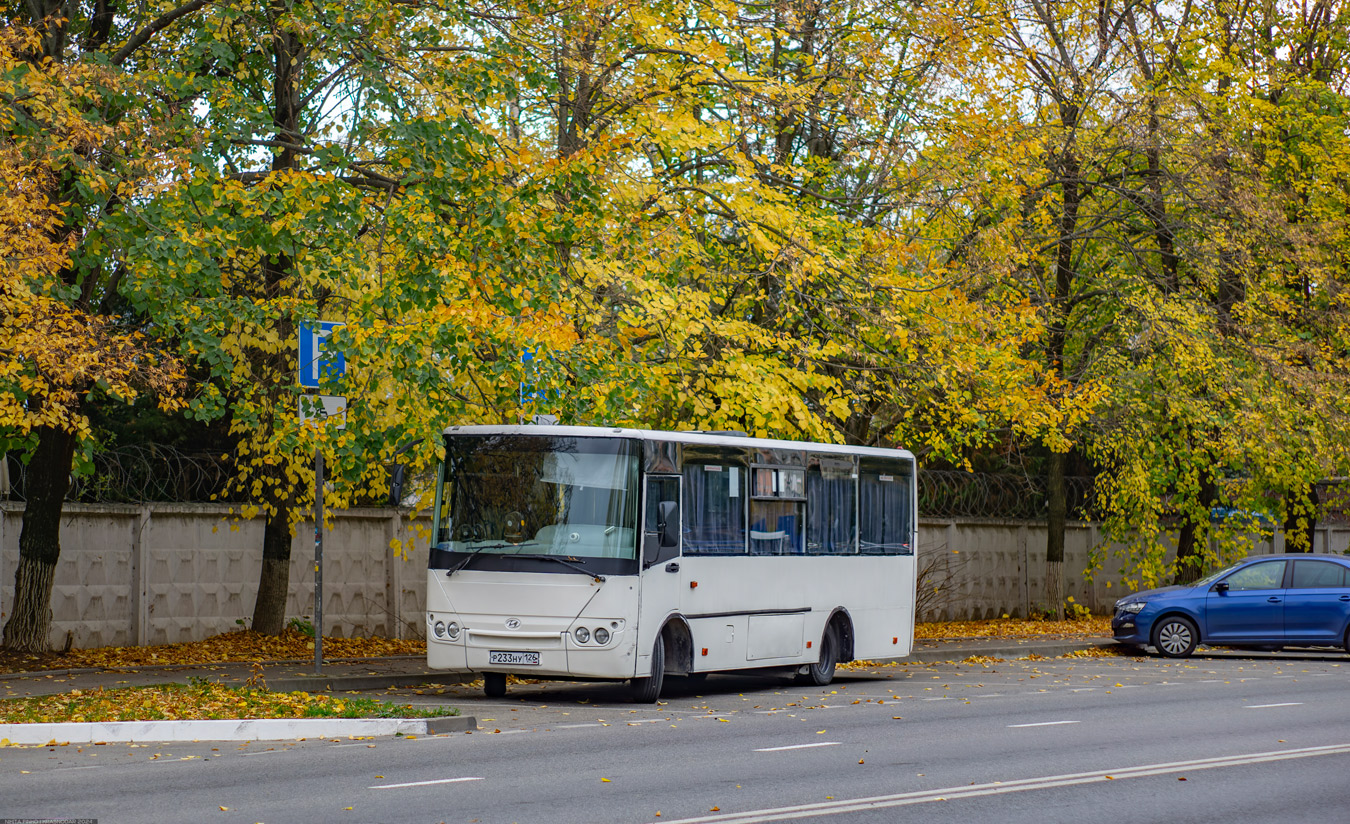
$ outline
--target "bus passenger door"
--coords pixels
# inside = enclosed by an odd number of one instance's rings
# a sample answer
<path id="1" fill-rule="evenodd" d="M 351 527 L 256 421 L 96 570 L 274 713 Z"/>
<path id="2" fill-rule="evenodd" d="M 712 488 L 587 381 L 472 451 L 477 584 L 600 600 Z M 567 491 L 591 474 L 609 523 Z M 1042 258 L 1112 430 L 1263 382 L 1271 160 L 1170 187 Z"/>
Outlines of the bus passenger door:
<path id="1" fill-rule="evenodd" d="M 642 677 L 650 674 L 651 656 L 657 636 L 669 615 L 678 611 L 681 592 L 680 558 L 683 527 L 681 489 L 681 478 L 677 475 L 649 475 L 646 479 L 642 541 L 642 566 L 639 598 L 638 639 L 636 675 Z M 667 668 L 671 669 L 671 650 L 666 650 Z"/>

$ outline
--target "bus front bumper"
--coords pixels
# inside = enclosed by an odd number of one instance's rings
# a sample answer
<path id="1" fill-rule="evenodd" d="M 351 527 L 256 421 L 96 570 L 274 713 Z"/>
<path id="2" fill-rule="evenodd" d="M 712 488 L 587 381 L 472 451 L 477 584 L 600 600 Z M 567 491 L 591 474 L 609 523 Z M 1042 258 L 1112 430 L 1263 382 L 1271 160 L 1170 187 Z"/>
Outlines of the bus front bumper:
<path id="1" fill-rule="evenodd" d="M 432 631 L 428 632 L 428 667 L 463 672 L 504 672 L 526 677 L 552 677 L 622 679 L 633 677 L 635 669 L 634 647 L 629 634 L 621 628 L 612 630 L 608 642 L 602 645 L 596 643 L 580 644 L 570 631 L 525 630 L 510 633 L 483 628 L 502 626 L 502 620 L 492 616 L 485 620 L 457 617 L 462 629 L 457 639 L 438 638 Z"/>

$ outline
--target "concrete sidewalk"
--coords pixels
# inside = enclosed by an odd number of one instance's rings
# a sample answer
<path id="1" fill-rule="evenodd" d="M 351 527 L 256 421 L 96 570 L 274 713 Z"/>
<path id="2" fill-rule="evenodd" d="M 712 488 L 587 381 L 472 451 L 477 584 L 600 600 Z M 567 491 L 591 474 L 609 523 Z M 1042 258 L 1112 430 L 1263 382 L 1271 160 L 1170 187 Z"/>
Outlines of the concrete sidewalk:
<path id="1" fill-rule="evenodd" d="M 0 699 L 163 684 L 187 684 L 199 679 L 233 685 L 250 683 L 275 691 L 338 692 L 381 689 L 428 684 L 453 684 L 474 680 L 474 676 L 429 669 L 421 655 L 325 661 L 321 674 L 315 674 L 313 661 L 281 661 L 262 663 L 222 663 L 205 665 L 78 669 L 0 674 Z M 282 740 L 404 734 L 434 734 L 477 729 L 472 716 L 425 719 L 265 719 L 234 721 L 176 721 L 58 724 L 0 724 L 0 740 L 14 744 L 207 740 Z M 1035 655 L 1047 658 L 1116 644 L 1111 638 L 1074 638 L 1048 639 L 945 639 L 916 641 L 912 654 L 900 664 L 923 664 L 963 660 L 970 657 L 1017 659 Z"/>

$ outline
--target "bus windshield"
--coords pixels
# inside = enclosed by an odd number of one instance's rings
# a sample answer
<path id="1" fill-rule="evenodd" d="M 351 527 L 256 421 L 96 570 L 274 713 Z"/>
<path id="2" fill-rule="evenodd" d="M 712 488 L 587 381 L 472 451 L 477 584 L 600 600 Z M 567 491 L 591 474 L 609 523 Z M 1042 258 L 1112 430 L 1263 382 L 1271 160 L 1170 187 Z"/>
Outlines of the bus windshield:
<path id="1" fill-rule="evenodd" d="M 635 442 L 622 439 L 520 435 L 463 436 L 451 435 L 446 438 L 445 474 L 440 503 L 436 548 L 443 551 L 487 555 L 545 555 L 569 558 L 606 558 L 632 560 L 636 557 L 637 536 L 639 451 Z"/>

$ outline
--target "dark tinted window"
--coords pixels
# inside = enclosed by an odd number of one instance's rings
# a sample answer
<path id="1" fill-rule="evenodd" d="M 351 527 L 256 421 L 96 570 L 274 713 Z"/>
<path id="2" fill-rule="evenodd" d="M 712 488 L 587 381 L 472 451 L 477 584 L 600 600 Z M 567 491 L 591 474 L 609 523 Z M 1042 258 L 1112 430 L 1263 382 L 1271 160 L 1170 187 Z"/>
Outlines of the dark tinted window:
<path id="1" fill-rule="evenodd" d="M 683 471 L 685 495 L 684 505 L 685 519 L 684 554 L 737 554 L 745 552 L 745 516 L 748 491 L 746 468 L 708 459 L 687 458 Z"/>
<path id="2" fill-rule="evenodd" d="M 910 468 L 906 465 L 891 461 L 862 459 L 859 482 L 860 518 L 859 530 L 860 536 L 859 549 L 862 554 L 913 554 L 912 539 Z"/>
<path id="3" fill-rule="evenodd" d="M 811 554 L 856 554 L 857 471 L 851 458 L 812 456 L 806 479 L 808 505 L 806 553 Z"/>
<path id="4" fill-rule="evenodd" d="M 1325 588 L 1342 587 L 1346 585 L 1346 568 L 1336 563 L 1324 561 L 1299 560 L 1295 562 L 1292 583 L 1292 588 Z"/>

